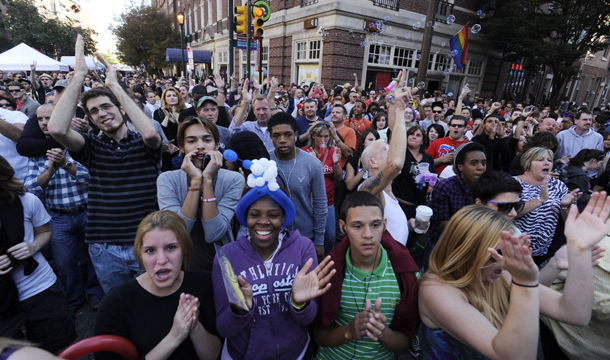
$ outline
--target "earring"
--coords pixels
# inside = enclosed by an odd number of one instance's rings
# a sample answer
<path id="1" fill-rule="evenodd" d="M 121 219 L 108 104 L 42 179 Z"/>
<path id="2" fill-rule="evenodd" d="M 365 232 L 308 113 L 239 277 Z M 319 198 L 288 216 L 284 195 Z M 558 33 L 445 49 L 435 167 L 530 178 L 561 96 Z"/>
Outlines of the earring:
<path id="1" fill-rule="evenodd" d="M 251 240 L 251 236 L 249 228 L 247 228 L 246 233 L 247 238 L 249 242 L 253 241 Z"/>

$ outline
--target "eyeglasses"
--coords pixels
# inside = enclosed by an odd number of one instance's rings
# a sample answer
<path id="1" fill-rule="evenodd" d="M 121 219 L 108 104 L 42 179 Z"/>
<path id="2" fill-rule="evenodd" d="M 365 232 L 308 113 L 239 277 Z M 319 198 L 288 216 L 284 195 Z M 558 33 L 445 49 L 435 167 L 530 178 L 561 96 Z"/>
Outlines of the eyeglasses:
<path id="1" fill-rule="evenodd" d="M 449 124 L 449 127 L 451 127 L 464 128 L 465 126 L 466 125 L 456 124 Z"/>
<path id="2" fill-rule="evenodd" d="M 105 112 L 112 108 L 115 105 L 111 104 L 102 104 L 99 109 L 97 108 L 90 109 L 89 113 L 94 116 L 98 114 L 100 110 L 104 110 Z"/>
<path id="3" fill-rule="evenodd" d="M 0 103 L 0 107 L 7 108 L 11 107 L 13 106 L 9 103 Z"/>
<path id="4" fill-rule="evenodd" d="M 488 201 L 488 203 L 496 204 L 498 208 L 498 212 L 503 215 L 508 215 L 512 210 L 514 208 L 517 214 L 524 210 L 525 202 L 521 201 L 515 202 L 502 202 Z"/>

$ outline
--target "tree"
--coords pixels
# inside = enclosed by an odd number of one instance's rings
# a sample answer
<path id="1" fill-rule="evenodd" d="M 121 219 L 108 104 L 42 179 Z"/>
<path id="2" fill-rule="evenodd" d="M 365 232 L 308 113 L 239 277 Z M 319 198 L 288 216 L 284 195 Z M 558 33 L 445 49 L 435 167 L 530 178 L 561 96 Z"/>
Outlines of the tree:
<path id="1" fill-rule="evenodd" d="M 119 60 L 128 65 L 137 66 L 144 64 L 149 71 L 160 73 L 162 68 L 166 65 L 165 57 L 166 49 L 180 47 L 180 36 L 173 28 L 173 20 L 153 6 L 144 4 L 136 5 L 131 1 L 127 10 L 115 18 L 116 26 L 109 28 L 117 39 L 117 48 L 119 55 Z"/>
<path id="2" fill-rule="evenodd" d="M 481 0 L 482 7 L 489 13 L 493 11 L 494 15 L 483 24 L 483 29 L 496 50 L 504 53 L 506 61 L 517 61 L 527 57 L 526 70 L 538 69 L 542 65 L 549 66 L 553 71 L 551 107 L 555 107 L 568 82 L 579 73 L 577 63 L 583 60 L 589 52 L 594 53 L 607 47 L 610 41 L 610 0 L 559 0 L 555 1 L 543 0 Z"/>
<path id="3" fill-rule="evenodd" d="M 89 55 L 95 52 L 97 42 L 92 37 L 98 33 L 89 28 L 83 28 L 78 21 L 67 17 L 63 22 L 56 18 L 43 16 L 39 11 L 32 0 L 12 1 L 0 0 L 7 6 L 7 16 L 0 16 L 0 32 L 4 32 L 0 36 L 0 52 L 8 50 L 22 42 L 53 58 L 58 59 L 62 56 L 74 56 L 74 44 L 77 34 L 81 33 L 85 42 L 85 53 Z"/>

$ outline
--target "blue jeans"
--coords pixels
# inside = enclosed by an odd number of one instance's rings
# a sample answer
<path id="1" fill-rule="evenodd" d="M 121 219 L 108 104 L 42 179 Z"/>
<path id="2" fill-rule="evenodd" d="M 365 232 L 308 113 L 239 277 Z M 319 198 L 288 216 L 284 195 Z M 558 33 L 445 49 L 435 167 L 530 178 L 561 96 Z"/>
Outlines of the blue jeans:
<path id="1" fill-rule="evenodd" d="M 135 258 L 133 250 L 133 245 L 110 245 L 103 243 L 89 243 L 89 254 L 101 285 L 106 293 L 111 289 L 128 281 L 143 272 L 140 268 Z"/>
<path id="2" fill-rule="evenodd" d="M 86 275 L 86 282 L 84 286 L 84 290 L 92 300 L 100 299 L 104 296 L 104 292 L 98 280 L 89 256 L 79 256 L 79 246 L 84 244 L 86 224 L 87 224 L 87 213 L 83 212 L 77 215 L 57 214 L 59 213 L 49 212 L 52 216 L 50 223 L 52 229 L 51 248 L 55 262 L 58 271 L 59 279 L 65 291 L 66 299 L 71 310 L 75 310 L 84 303 L 83 281 L 80 268 L 81 266 L 83 270 L 82 274 Z M 79 268 L 79 262 L 82 264 Z"/>
<path id="3" fill-rule="evenodd" d="M 335 243 L 335 236 L 336 236 L 335 232 L 336 228 L 335 221 L 335 208 L 333 204 L 327 207 L 328 211 L 324 239 L 324 251 L 326 256 L 334 247 Z"/>

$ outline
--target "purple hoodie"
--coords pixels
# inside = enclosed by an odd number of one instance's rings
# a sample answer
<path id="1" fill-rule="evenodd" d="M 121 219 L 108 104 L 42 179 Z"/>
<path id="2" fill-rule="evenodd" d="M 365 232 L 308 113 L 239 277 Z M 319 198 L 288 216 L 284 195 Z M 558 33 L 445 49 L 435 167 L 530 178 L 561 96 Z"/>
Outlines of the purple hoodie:
<path id="1" fill-rule="evenodd" d="M 277 359 L 297 359 L 307 344 L 309 324 L 313 322 L 317 313 L 317 301 L 312 301 L 301 311 L 295 310 L 290 301 L 292 284 L 297 273 L 310 258 L 314 259 L 310 272 L 318 265 L 314 246 L 311 240 L 300 235 L 299 231 L 287 231 L 279 250 L 274 257 L 271 276 L 267 276 L 267 270 L 260 255 L 256 252 L 246 236 L 240 236 L 235 242 L 222 246 L 234 269 L 235 274 L 244 277 L 253 288 L 253 309 L 246 315 L 239 315 L 233 312 L 229 305 L 218 259 L 214 260 L 213 275 L 214 297 L 217 316 L 216 321 L 217 330 L 221 336 L 226 338 L 229 354 L 234 360 Z"/>

